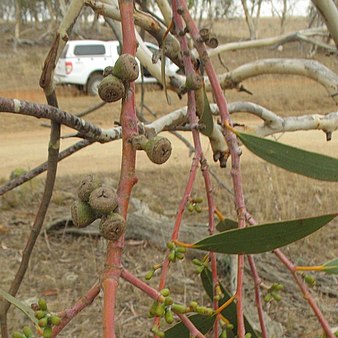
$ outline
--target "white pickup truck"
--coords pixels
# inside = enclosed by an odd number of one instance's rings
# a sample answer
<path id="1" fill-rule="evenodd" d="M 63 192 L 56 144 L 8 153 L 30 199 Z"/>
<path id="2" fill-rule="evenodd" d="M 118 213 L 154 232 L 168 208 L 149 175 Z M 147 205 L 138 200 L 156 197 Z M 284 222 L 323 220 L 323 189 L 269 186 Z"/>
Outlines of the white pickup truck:
<path id="1" fill-rule="evenodd" d="M 113 66 L 120 53 L 119 41 L 82 40 L 72 40 L 67 43 L 62 53 L 56 66 L 54 77 L 56 84 L 61 85 L 70 84 L 75 85 L 82 89 L 90 95 L 97 95 L 98 90 L 98 86 L 103 77 L 103 70 L 108 66 Z M 156 79 L 152 77 L 145 68 L 143 81 L 146 83 L 157 83 Z M 178 67 L 168 59 L 166 61 L 166 68 L 173 72 L 177 71 Z M 153 52 L 159 49 L 156 45 L 146 42 L 147 47 Z M 141 82 L 141 75 L 136 81 L 137 83 Z"/>

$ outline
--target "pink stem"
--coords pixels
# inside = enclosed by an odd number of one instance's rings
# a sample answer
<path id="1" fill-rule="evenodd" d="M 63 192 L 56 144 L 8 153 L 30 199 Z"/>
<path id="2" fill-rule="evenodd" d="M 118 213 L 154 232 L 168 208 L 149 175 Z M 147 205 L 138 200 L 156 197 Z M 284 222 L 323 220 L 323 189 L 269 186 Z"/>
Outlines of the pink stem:
<path id="1" fill-rule="evenodd" d="M 232 124 L 228 110 L 226 101 L 219 83 L 217 75 L 210 60 L 206 49 L 204 45 L 201 41 L 199 31 L 190 14 L 185 1 L 183 0 L 178 0 L 180 4 L 179 10 L 185 22 L 194 41 L 195 45 L 210 81 L 211 86 L 218 106 L 223 124 Z M 225 136 L 232 160 L 232 168 L 231 173 L 233 182 L 235 197 L 235 201 L 239 222 L 239 228 L 245 227 L 245 207 L 243 190 L 240 172 L 239 157 L 241 153 L 236 137 L 232 132 L 225 130 Z M 237 287 L 236 293 L 237 303 L 238 338 L 244 337 L 245 333 L 243 310 L 243 284 L 244 262 L 243 256 L 239 255 L 238 260 Z"/>
<path id="2" fill-rule="evenodd" d="M 262 306 L 260 289 L 261 281 L 260 277 L 259 277 L 255 262 L 253 256 L 249 255 L 248 258 L 249 263 L 251 271 L 254 281 L 255 295 L 255 299 L 258 315 L 263 338 L 268 338 L 268 335 L 266 327 L 264 320 L 264 315 Z"/>
<path id="3" fill-rule="evenodd" d="M 100 284 L 96 283 L 92 288 L 88 290 L 88 292 L 75 303 L 72 308 L 68 309 L 65 310 L 57 314 L 62 318 L 62 319 L 60 324 L 57 326 L 53 328 L 53 337 L 57 336 L 70 321 L 81 311 L 86 307 L 89 306 L 98 295 L 100 291 Z"/>
<path id="4" fill-rule="evenodd" d="M 318 319 L 325 333 L 327 338 L 333 338 L 336 336 L 332 332 L 329 324 L 325 318 L 311 295 L 307 286 L 297 274 L 295 265 L 284 255 L 280 249 L 277 249 L 273 251 L 275 254 L 291 273 L 299 288 L 312 309 L 314 313 Z"/>
<path id="5" fill-rule="evenodd" d="M 301 279 L 297 274 L 295 265 L 286 257 L 280 249 L 275 249 L 273 252 L 287 268 L 291 273 L 299 288 L 303 294 L 305 299 L 306 299 L 313 311 L 321 325 L 328 338 L 335 338 L 335 336 L 332 332 L 330 326 L 313 298 L 311 295 L 307 286 Z M 252 225 L 256 225 L 257 223 L 256 221 L 249 212 L 246 212 L 245 216 L 248 223 Z"/>
<path id="6" fill-rule="evenodd" d="M 125 269 L 123 269 L 121 273 L 121 277 L 136 287 L 141 290 L 155 300 L 158 300 L 161 296 L 159 292 L 155 289 L 151 287 L 147 284 L 141 280 L 136 277 L 128 271 Z"/>
<path id="7" fill-rule="evenodd" d="M 126 219 L 131 192 L 133 187 L 137 180 L 135 174 L 136 153 L 132 146 L 130 139 L 138 133 L 137 123 L 138 123 L 135 110 L 134 94 L 135 86 L 132 82 L 126 96 L 122 102 L 122 110 L 120 119 L 122 128 L 122 159 L 120 180 L 118 190 L 119 206 L 119 210 L 122 216 Z M 105 269 L 101 277 L 104 294 L 103 311 L 103 330 L 104 338 L 115 338 L 115 307 L 118 284 L 121 272 L 121 258 L 124 245 L 124 235 L 117 242 L 109 242 L 108 245 L 105 265 Z M 119 3 L 121 18 L 123 38 L 123 53 L 128 53 L 135 56 L 137 46 L 134 26 L 133 11 L 134 11 L 133 2 L 128 0 L 120 0 Z"/>

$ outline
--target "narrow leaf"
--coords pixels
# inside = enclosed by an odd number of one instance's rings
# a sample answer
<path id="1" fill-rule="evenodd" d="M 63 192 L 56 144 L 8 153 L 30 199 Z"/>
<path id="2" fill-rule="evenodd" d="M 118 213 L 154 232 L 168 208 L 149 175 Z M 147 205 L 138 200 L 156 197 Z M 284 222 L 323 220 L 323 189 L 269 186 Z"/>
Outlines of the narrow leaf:
<path id="1" fill-rule="evenodd" d="M 323 271 L 329 274 L 338 274 L 338 258 L 337 258 L 333 260 L 325 263 L 323 266 L 324 266 Z"/>
<path id="2" fill-rule="evenodd" d="M 225 219 L 221 221 L 216 225 L 216 229 L 220 232 L 222 232 L 228 230 L 234 229 L 238 227 L 238 222 L 231 219 L 225 218 Z"/>
<path id="3" fill-rule="evenodd" d="M 35 324 L 37 325 L 38 321 L 35 317 L 34 311 L 28 306 L 24 303 L 11 295 L 7 292 L 1 288 L 0 289 L 0 296 L 1 296 L 20 310 Z"/>
<path id="4" fill-rule="evenodd" d="M 215 235 L 209 236 L 195 243 L 194 248 L 207 251 L 211 251 L 230 254 L 255 254 L 270 251 L 289 244 L 307 236 L 324 226 L 337 216 L 336 214 L 329 214 L 310 218 L 300 219 L 264 224 L 238 229 L 229 230 Z"/>
<path id="5" fill-rule="evenodd" d="M 203 286 L 207 294 L 212 301 L 213 299 L 213 290 L 212 275 L 210 269 L 204 269 L 201 274 L 201 278 Z M 232 303 L 228 306 L 221 312 L 223 316 L 229 320 L 234 326 L 233 332 L 237 332 L 237 311 L 235 303 Z M 257 334 L 245 316 L 244 317 L 245 329 L 247 333 L 251 333 L 251 338 L 258 338 Z M 220 283 L 221 290 L 224 296 L 219 302 L 219 306 L 223 305 L 227 301 L 231 298 L 231 296 L 224 287 Z"/>
<path id="6" fill-rule="evenodd" d="M 307 151 L 270 140 L 244 133 L 238 132 L 238 136 L 244 145 L 257 156 L 277 166 L 292 172 L 297 173 L 312 178 L 320 180 L 338 182 L 338 159 L 323 155 Z"/>
<path id="7" fill-rule="evenodd" d="M 203 135 L 210 137 L 212 133 L 214 127 L 214 123 L 211 110 L 210 108 L 210 104 L 204 87 L 203 85 L 202 91 L 204 92 L 200 95 L 204 95 L 204 103 L 203 112 L 201 116 L 200 115 L 199 123 L 201 127 L 200 130 Z"/>

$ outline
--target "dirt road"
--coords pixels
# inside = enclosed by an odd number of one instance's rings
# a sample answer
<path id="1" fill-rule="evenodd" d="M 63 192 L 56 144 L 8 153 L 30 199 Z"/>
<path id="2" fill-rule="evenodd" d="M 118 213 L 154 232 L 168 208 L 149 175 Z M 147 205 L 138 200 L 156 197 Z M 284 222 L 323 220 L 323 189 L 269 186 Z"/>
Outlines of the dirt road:
<path id="1" fill-rule="evenodd" d="M 49 136 L 49 132 L 48 128 L 39 127 L 35 130 L 3 132 L 0 135 L 0 177 L 7 177 L 13 169 L 20 167 L 31 169 L 45 161 L 47 157 L 47 149 Z M 82 150 L 70 157 L 60 162 L 58 174 L 62 176 L 76 174 L 82 174 L 90 172 L 111 171 L 119 171 L 121 160 L 120 154 L 121 150 L 121 141 L 116 141 L 108 144 L 94 144 Z M 327 143 L 325 139 L 325 134 L 319 131 L 310 131 L 306 132 L 296 132 L 283 135 L 279 140 L 286 143 L 335 157 L 338 157 L 338 137 L 333 136 L 333 140 Z M 173 145 L 173 152 L 172 156 L 164 166 L 189 166 L 192 159 L 188 157 L 189 152 L 186 146 L 173 135 L 166 133 L 166 135 L 171 141 Z M 137 167 L 140 169 L 154 169 L 158 167 L 150 162 L 143 152 L 138 152 L 138 160 Z M 77 141 L 77 139 L 71 138 L 61 140 L 61 149 L 64 149 Z M 257 158 L 244 149 L 243 159 L 243 163 L 250 161 L 256 161 Z M 206 138 L 203 136 L 203 144 L 207 157 L 211 161 L 211 150 Z M 70 129 L 65 129 L 64 134 L 71 133 Z M 188 132 L 185 136 L 189 137 Z"/>

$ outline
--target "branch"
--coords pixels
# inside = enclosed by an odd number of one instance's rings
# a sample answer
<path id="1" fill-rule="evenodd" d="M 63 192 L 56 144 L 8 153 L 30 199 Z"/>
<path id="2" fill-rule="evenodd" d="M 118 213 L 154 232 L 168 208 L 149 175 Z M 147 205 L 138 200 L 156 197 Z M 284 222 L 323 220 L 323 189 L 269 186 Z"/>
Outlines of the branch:
<path id="1" fill-rule="evenodd" d="M 47 170 L 48 162 L 44 162 L 38 166 L 23 175 L 19 177 L 9 181 L 0 187 L 0 196 L 13 189 L 32 179 Z M 60 152 L 58 156 L 58 162 L 68 157 L 74 153 L 84 148 L 89 145 L 90 145 L 95 141 L 82 140 Z"/>
<path id="2" fill-rule="evenodd" d="M 304 130 L 321 130 L 329 136 L 338 129 L 338 111 L 329 113 L 324 115 L 320 114 L 306 115 L 294 117 L 295 116 L 287 117 L 283 117 L 279 116 L 267 109 L 257 104 L 249 102 L 234 102 L 229 104 L 229 110 L 231 114 L 242 112 L 246 112 L 254 115 L 260 118 L 265 122 L 262 125 L 255 127 L 253 131 L 257 136 L 263 136 L 261 137 L 283 132 L 290 132 Z M 213 112 L 217 113 L 217 108 L 215 104 L 212 108 Z"/>
<path id="3" fill-rule="evenodd" d="M 112 139 L 113 135 L 109 135 L 100 128 L 72 114 L 67 113 L 56 107 L 49 105 L 33 103 L 27 101 L 15 99 L 11 99 L 5 98 L 0 97 L 0 110 L 3 112 L 7 112 L 25 115 L 33 116 L 39 118 L 46 118 L 58 123 L 65 125 L 78 131 L 82 135 L 88 138 L 96 140 L 100 142 L 106 142 Z"/>
<path id="4" fill-rule="evenodd" d="M 86 295 L 82 296 L 73 306 L 73 307 L 65 310 L 57 314 L 61 319 L 62 317 L 61 323 L 57 326 L 53 328 L 53 337 L 60 333 L 65 326 L 80 312 L 85 308 L 90 305 L 91 305 L 93 301 L 99 294 L 100 290 L 100 286 L 99 282 L 97 282 L 87 291 Z"/>
<path id="5" fill-rule="evenodd" d="M 259 48 L 271 46 L 275 46 L 282 45 L 289 42 L 298 41 L 302 41 L 317 45 L 330 51 L 335 52 L 338 50 L 332 46 L 311 38 L 310 37 L 318 35 L 328 35 L 327 30 L 322 27 L 302 30 L 278 36 L 260 39 L 247 41 L 233 42 L 221 45 L 214 49 L 207 50 L 210 57 L 217 55 L 224 52 L 231 51 L 254 48 Z"/>
<path id="6" fill-rule="evenodd" d="M 157 40 L 159 46 L 163 45 L 162 44 L 162 40 L 163 36 L 167 29 L 167 27 L 157 20 L 152 16 L 144 12 L 135 9 L 133 13 L 135 25 L 139 26 L 145 30 Z M 90 0 L 86 0 L 86 4 L 92 8 L 95 12 L 109 18 L 116 20 L 121 21 L 121 17 L 118 5 L 116 1 L 112 1 L 110 4 L 104 3 L 100 1 Z M 182 64 L 180 53 L 180 48 L 179 44 L 177 40 L 173 35 L 169 33 L 166 39 L 166 45 L 170 46 L 170 48 L 166 48 L 166 56 L 179 66 Z M 143 62 L 139 57 L 138 50 L 136 55 L 140 60 L 141 64 L 149 70 L 149 69 Z"/>
<path id="7" fill-rule="evenodd" d="M 334 41 L 337 48 L 338 48 L 338 10 L 334 0 L 330 0 L 326 1 L 312 0 L 313 3 L 323 18 L 330 33 Z"/>
<path id="8" fill-rule="evenodd" d="M 324 86 L 328 93 L 337 104 L 338 102 L 338 76 L 332 71 L 317 61 L 302 59 L 262 59 L 264 60 L 259 60 L 245 64 L 228 73 L 224 74 L 219 77 L 220 82 L 223 89 L 240 88 L 240 82 L 252 77 L 260 75 L 269 74 L 298 75 L 307 77 L 319 83 Z M 210 86 L 207 81 L 206 84 Z"/>

